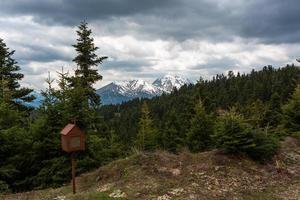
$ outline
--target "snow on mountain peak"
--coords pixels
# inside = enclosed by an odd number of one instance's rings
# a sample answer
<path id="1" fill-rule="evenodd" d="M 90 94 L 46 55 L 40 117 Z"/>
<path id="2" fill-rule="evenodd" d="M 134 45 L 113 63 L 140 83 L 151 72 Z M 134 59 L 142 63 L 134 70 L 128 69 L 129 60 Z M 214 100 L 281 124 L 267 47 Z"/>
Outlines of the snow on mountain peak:
<path id="1" fill-rule="evenodd" d="M 153 85 L 154 85 L 161 88 L 164 92 L 169 93 L 175 88 L 179 89 L 182 86 L 186 84 L 190 84 L 192 83 L 191 81 L 187 79 L 177 75 L 172 75 L 168 74 L 164 76 L 155 80 L 153 83 Z"/>
<path id="2" fill-rule="evenodd" d="M 171 93 L 174 88 L 178 89 L 185 84 L 189 84 L 192 82 L 187 79 L 176 75 L 172 75 L 168 74 L 164 76 L 155 80 L 152 84 L 142 80 L 117 81 L 115 81 L 97 90 L 97 92 L 101 97 L 104 104 L 111 103 L 121 103 L 122 101 L 126 101 L 135 98 L 139 98 L 144 97 L 149 98 L 160 95 L 164 92 L 167 93 Z"/>

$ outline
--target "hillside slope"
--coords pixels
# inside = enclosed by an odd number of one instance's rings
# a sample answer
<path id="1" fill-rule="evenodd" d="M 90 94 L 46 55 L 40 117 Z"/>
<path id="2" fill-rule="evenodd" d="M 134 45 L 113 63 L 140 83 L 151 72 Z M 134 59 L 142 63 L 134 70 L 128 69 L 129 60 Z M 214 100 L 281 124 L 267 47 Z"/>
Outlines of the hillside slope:
<path id="1" fill-rule="evenodd" d="M 127 158 L 113 162 L 90 173 L 84 174 L 78 177 L 78 193 L 72 196 L 70 186 L 67 185 L 57 189 L 50 189 L 19 194 L 2 196 L 2 199 L 8 200 L 17 199 L 22 200 L 29 199 L 33 200 L 38 199 L 54 199 L 58 200 L 81 199 L 149 199 L 157 200 L 182 199 L 208 200 L 227 199 L 242 199 L 246 200 L 263 199 L 276 199 L 295 200 L 300 199 L 300 146 L 296 139 L 291 138 L 287 138 L 282 144 L 281 152 L 276 156 L 272 162 L 262 165 L 243 157 L 236 157 L 228 156 L 216 151 L 205 152 L 196 154 L 184 152 L 178 155 L 171 154 L 166 152 L 144 153 L 139 153 Z"/>

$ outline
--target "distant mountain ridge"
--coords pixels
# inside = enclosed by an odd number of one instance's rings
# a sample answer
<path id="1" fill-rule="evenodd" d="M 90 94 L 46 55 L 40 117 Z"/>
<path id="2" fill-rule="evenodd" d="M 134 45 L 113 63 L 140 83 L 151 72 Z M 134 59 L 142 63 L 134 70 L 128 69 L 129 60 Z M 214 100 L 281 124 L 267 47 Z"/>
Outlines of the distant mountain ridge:
<path id="1" fill-rule="evenodd" d="M 186 84 L 193 84 L 190 80 L 177 75 L 173 76 L 174 75 L 166 75 L 162 77 L 157 79 L 153 83 L 149 83 L 143 80 L 120 81 L 116 81 L 109 84 L 97 90 L 97 94 L 101 95 L 101 100 L 102 104 L 116 104 L 128 101 L 135 98 L 150 98 L 161 95 L 163 93 L 171 93 L 175 87 L 178 89 L 182 86 Z"/>

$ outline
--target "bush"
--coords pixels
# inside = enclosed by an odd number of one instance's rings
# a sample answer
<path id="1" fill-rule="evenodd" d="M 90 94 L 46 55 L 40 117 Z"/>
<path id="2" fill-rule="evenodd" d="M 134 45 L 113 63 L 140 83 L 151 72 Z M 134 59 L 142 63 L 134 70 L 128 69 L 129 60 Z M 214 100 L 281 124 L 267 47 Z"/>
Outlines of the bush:
<path id="1" fill-rule="evenodd" d="M 278 148 L 278 140 L 271 135 L 267 135 L 263 133 L 260 129 L 256 129 L 249 124 L 245 122 L 244 118 L 232 109 L 220 116 L 217 124 L 215 138 L 216 138 L 217 146 L 225 150 L 225 152 L 233 154 L 245 154 L 254 159 L 255 160 L 264 161 L 272 158 L 272 157 L 276 152 Z"/>
<path id="2" fill-rule="evenodd" d="M 276 153 L 279 147 L 279 139 L 276 137 L 270 134 L 271 135 L 267 135 L 263 132 L 259 130 L 258 129 L 255 133 L 254 131 L 254 141 L 255 145 L 253 148 L 249 148 L 247 152 L 246 152 L 252 159 L 261 161 L 265 161 L 271 159 Z"/>
<path id="3" fill-rule="evenodd" d="M 7 183 L 1 180 L 0 181 L 0 194 L 3 193 L 7 193 L 12 191 L 9 189 L 9 185 L 7 184 L 5 184 Z"/>

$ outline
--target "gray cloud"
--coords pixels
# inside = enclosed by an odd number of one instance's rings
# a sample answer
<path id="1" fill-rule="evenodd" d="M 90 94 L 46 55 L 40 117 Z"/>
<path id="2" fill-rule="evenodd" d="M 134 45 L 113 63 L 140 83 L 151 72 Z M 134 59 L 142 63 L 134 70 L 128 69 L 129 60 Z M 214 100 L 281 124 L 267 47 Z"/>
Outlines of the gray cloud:
<path id="1" fill-rule="evenodd" d="M 34 16 L 37 20 L 46 23 L 60 23 L 66 25 L 77 25 L 80 21 L 85 20 L 91 21 L 101 19 L 108 19 L 114 16 L 125 16 L 132 15 L 138 13 L 143 13 L 156 8 L 165 7 L 170 6 L 174 1 L 170 0 L 158 1 L 151 1 L 129 0 L 84 0 L 86 1 L 78 0 L 54 0 L 48 1 L 26 0 L 3 0 L 1 8 L 1 12 L 6 14 L 13 15 L 30 15 Z"/>
<path id="2" fill-rule="evenodd" d="M 257 0 L 253 1 L 233 0 L 222 0 L 218 1 L 214 0 L 187 0 L 183 1 L 175 0 L 154 1 L 138 0 L 58 0 L 47 1 L 27 0 L 5 0 L 1 2 L 0 11 L 2 15 L 32 15 L 38 23 L 55 24 L 62 24 L 68 26 L 78 25 L 79 21 L 86 20 L 100 25 L 104 32 L 108 34 L 116 34 L 133 33 L 142 37 L 155 38 L 172 38 L 178 40 L 183 40 L 191 38 L 200 38 L 209 39 L 213 41 L 230 40 L 235 36 L 237 37 L 256 38 L 263 41 L 271 43 L 300 42 L 300 26 L 298 26 L 300 15 L 300 2 L 297 0 Z M 122 21 L 125 19 L 129 22 L 137 24 L 137 27 L 132 27 Z"/>
<path id="3" fill-rule="evenodd" d="M 23 48 L 28 50 L 28 53 L 27 51 L 23 52 L 22 51 L 18 51 L 14 54 L 16 59 L 21 61 L 23 63 L 21 64 L 26 64 L 33 60 L 37 62 L 50 62 L 58 60 L 67 62 L 73 60 L 72 55 L 67 54 L 62 52 L 58 50 L 58 48 L 39 45 L 33 44 L 28 44 L 24 45 L 20 45 L 19 47 L 23 47 Z"/>
<path id="4" fill-rule="evenodd" d="M 108 60 L 103 64 L 103 68 L 107 70 L 113 69 L 125 72 L 141 72 L 143 69 L 143 67 L 151 66 L 151 64 L 149 61 L 142 59 L 131 59 L 127 60 Z"/>

